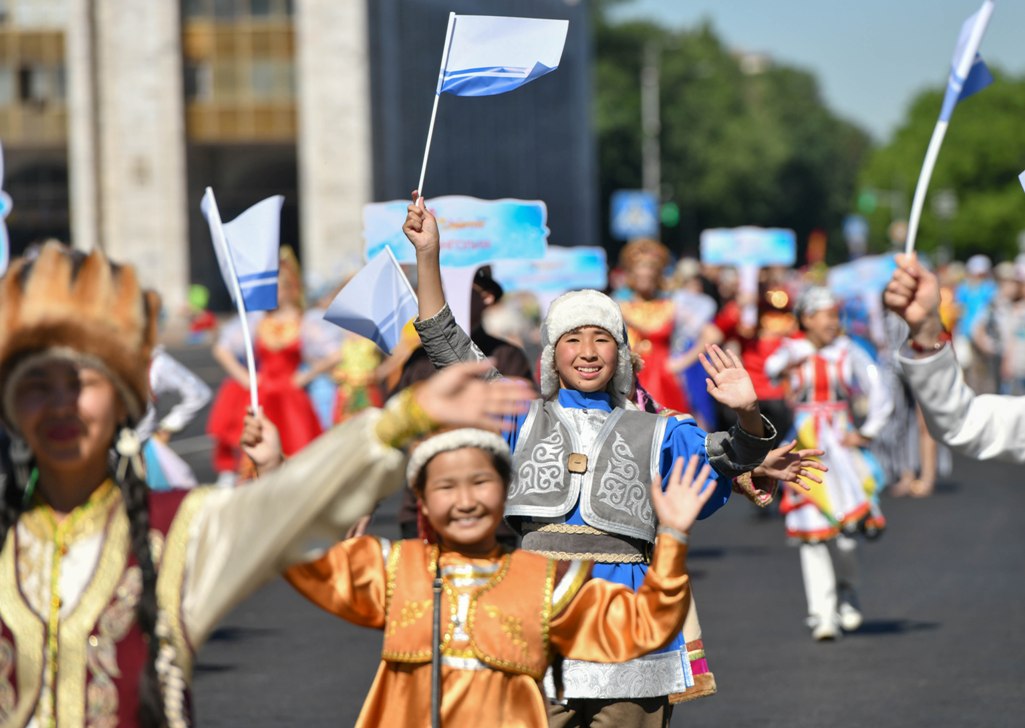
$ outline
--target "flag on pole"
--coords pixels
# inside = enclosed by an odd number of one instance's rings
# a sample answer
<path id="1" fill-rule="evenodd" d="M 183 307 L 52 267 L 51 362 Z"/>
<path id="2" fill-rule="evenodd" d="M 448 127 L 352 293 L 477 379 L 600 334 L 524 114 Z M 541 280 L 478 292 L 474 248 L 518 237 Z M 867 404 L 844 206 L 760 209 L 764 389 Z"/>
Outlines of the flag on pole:
<path id="1" fill-rule="evenodd" d="M 556 69 L 560 62 L 568 30 L 568 21 L 497 16 L 458 15 L 450 12 L 434 101 L 417 190 L 419 196 L 423 197 L 426 171 L 440 96 L 443 92 L 461 96 L 486 96 L 508 92 Z"/>
<path id="2" fill-rule="evenodd" d="M 957 103 L 984 89 L 993 82 L 993 77 L 978 51 L 984 33 L 991 13 L 985 13 L 980 9 L 966 20 L 962 27 L 952 61 L 948 83 L 940 116 L 941 120 L 948 122 Z"/>
<path id="3" fill-rule="evenodd" d="M 984 88 L 992 82 L 992 77 L 977 53 L 995 7 L 994 0 L 984 0 L 980 9 L 966 20 L 962 27 L 955 50 L 943 105 L 927 149 L 913 198 L 904 253 L 910 255 L 914 250 L 920 221 L 928 185 L 954 109 L 960 99 L 966 98 Z"/>
<path id="4" fill-rule="evenodd" d="M 6 225 L 6 218 L 12 210 L 13 204 L 11 199 L 7 192 L 2 189 L 4 177 L 4 162 L 2 146 L 0 144 L 0 276 L 6 271 L 10 261 L 10 247 L 9 238 Z"/>
<path id="5" fill-rule="evenodd" d="M 437 93 L 448 93 L 459 96 L 482 96 L 499 94 L 510 91 L 553 71 L 558 67 L 564 47 L 568 29 L 568 20 L 557 20 L 495 16 L 455 15 L 450 37 L 447 58 L 439 76 Z"/>
<path id="6" fill-rule="evenodd" d="M 214 245 L 222 276 L 234 301 L 236 296 L 232 275 L 236 276 L 247 311 L 272 310 L 278 308 L 277 287 L 279 252 L 280 212 L 285 198 L 279 194 L 256 203 L 230 222 L 222 224 L 219 215 L 212 215 L 211 211 L 216 209 L 212 190 L 208 189 L 201 204 L 201 209 L 211 229 L 211 234 L 216 241 L 219 237 L 218 228 L 225 242 L 224 246 Z"/>
<path id="7" fill-rule="evenodd" d="M 337 295 L 323 316 L 329 322 L 374 341 L 389 356 L 400 341 L 402 330 L 418 312 L 418 301 L 409 283 L 390 249 L 386 247 L 360 270 Z"/>

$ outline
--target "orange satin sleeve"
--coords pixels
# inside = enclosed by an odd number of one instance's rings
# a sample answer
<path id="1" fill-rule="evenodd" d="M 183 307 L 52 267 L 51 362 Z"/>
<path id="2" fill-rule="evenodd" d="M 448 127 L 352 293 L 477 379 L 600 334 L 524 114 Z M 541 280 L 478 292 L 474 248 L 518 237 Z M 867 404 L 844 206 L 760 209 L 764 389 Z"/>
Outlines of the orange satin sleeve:
<path id="1" fill-rule="evenodd" d="M 686 571 L 687 546 L 671 536 L 658 535 L 651 564 L 642 584 L 636 593 L 626 586 L 599 579 L 588 580 L 562 612 L 554 616 L 550 623 L 549 637 L 552 647 L 566 658 L 596 662 L 619 662 L 633 659 L 666 645 L 681 630 L 690 600 L 689 576 Z"/>
<path id="2" fill-rule="evenodd" d="M 285 579 L 307 599 L 323 609 L 357 625 L 382 629 L 385 622 L 386 594 L 386 575 L 385 558 L 381 541 L 373 536 L 362 536 L 337 543 L 320 558 L 311 562 L 294 565 L 284 572 Z"/>

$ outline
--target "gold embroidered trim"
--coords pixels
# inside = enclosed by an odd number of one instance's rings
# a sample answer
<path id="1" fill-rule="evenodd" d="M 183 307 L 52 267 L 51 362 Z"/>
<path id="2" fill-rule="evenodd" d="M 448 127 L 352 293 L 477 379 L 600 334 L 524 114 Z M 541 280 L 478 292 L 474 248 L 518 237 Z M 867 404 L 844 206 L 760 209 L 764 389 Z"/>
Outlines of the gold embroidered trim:
<path id="1" fill-rule="evenodd" d="M 608 535 L 607 532 L 601 531 L 588 525 L 582 525 L 562 523 L 541 523 L 528 521 L 523 524 L 523 530 L 526 532 L 538 532 L 568 534 L 599 535 Z"/>
<path id="2" fill-rule="evenodd" d="M 60 625 L 58 662 L 59 690 L 56 695 L 57 715 L 61 716 L 61 723 L 69 725 L 85 725 L 86 689 L 87 641 L 102 612 L 108 605 L 125 570 L 129 549 L 129 523 L 125 509 L 119 505 L 111 516 L 96 569 L 78 604 Z"/>
<path id="3" fill-rule="evenodd" d="M 485 654 L 473 637 L 478 603 L 481 597 L 500 583 L 507 575 L 511 562 L 511 554 L 505 554 L 502 559 L 501 566 L 489 583 L 478 589 L 471 597 L 467 618 L 466 631 L 470 638 L 470 644 L 477 658 L 486 664 L 499 669 L 527 674 L 540 681 L 543 677 L 543 670 L 539 673 L 526 664 L 492 657 Z M 543 647 L 547 655 L 547 628 L 550 612 L 550 590 L 543 604 L 541 617 L 542 621 Z M 554 564 L 550 564 L 549 581 L 554 573 Z M 549 590 L 551 585 L 546 585 Z"/>
<path id="4" fill-rule="evenodd" d="M 541 614 L 542 624 L 542 653 L 548 662 L 550 657 L 550 649 L 549 634 L 550 620 L 553 613 L 552 597 L 553 597 L 555 585 L 555 577 L 557 566 L 555 561 L 549 560 L 546 567 L 545 591 L 542 603 L 542 610 Z"/>
<path id="5" fill-rule="evenodd" d="M 402 543 L 400 541 L 393 544 L 389 552 L 386 562 L 386 592 L 385 611 L 387 619 L 392 599 L 396 586 L 396 581 L 397 571 Z"/>
<path id="6" fill-rule="evenodd" d="M 575 570 L 570 583 L 566 590 L 557 603 L 552 606 L 552 615 L 558 616 L 568 605 L 581 589 L 586 580 L 589 575 L 589 570 L 585 564 L 578 562 L 570 568 Z M 564 578 L 571 576 L 567 575 Z"/>
<path id="7" fill-rule="evenodd" d="M 687 652 L 689 661 L 693 661 L 703 659 L 705 658 L 705 651 L 706 650 L 702 649 Z"/>
<path id="8" fill-rule="evenodd" d="M 182 669 L 186 680 L 191 677 L 194 656 L 182 622 L 181 605 L 191 526 L 196 516 L 203 508 L 212 492 L 211 488 L 197 488 L 190 492 L 182 501 L 168 531 L 160 563 L 156 589 L 158 605 L 165 615 L 176 656 L 176 660 Z"/>
<path id="9" fill-rule="evenodd" d="M 71 544 L 102 531 L 106 526 L 111 508 L 120 498 L 120 492 L 111 479 L 107 479 L 92 493 L 86 502 L 74 509 L 62 523 L 58 524 L 53 514 L 53 510 L 37 492 L 32 507 L 20 516 L 19 521 L 32 533 L 43 542 L 53 542 L 59 533 L 63 537 L 63 544 Z"/>
<path id="10" fill-rule="evenodd" d="M 26 725 L 40 699 L 46 635 L 45 625 L 24 600 L 20 592 L 16 558 L 17 546 L 16 532 L 18 527 L 17 523 L 9 529 L 4 547 L 0 554 L 0 619 L 10 630 L 19 646 L 15 667 L 18 703 L 11 715 L 0 714 L 0 721 L 5 725 Z"/>
<path id="11" fill-rule="evenodd" d="M 375 427 L 375 432 L 379 440 L 386 445 L 396 449 L 401 449 L 417 438 L 428 433 L 436 427 L 436 423 L 431 419 L 416 400 L 415 393 L 419 385 L 414 385 L 393 396 L 386 405 Z"/>
<path id="12" fill-rule="evenodd" d="M 561 560 L 577 560 L 592 561 L 600 563 L 646 563 L 645 557 L 640 554 L 619 554 L 607 553 L 573 552 L 549 551 L 532 551 L 550 559 Z"/>

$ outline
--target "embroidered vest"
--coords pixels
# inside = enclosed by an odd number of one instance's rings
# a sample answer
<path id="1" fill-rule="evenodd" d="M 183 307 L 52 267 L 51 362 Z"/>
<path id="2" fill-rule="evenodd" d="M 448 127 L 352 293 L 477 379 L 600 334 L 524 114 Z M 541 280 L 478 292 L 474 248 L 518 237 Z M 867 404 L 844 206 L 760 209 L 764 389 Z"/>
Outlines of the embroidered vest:
<path id="1" fill-rule="evenodd" d="M 59 677 L 56 693 L 43 690 L 42 674 L 49 669 L 48 646 L 50 638 L 46 615 L 40 615 L 23 597 L 18 581 L 28 576 L 19 572 L 17 527 L 11 528 L 0 556 L 0 725 L 24 726 L 38 711 L 42 700 L 48 704 L 46 712 L 55 716 L 57 726 L 134 725 L 137 721 L 139 677 L 149 655 L 134 612 L 142 589 L 141 572 L 131 552 L 128 517 L 119 499 L 106 518 L 100 555 L 91 581 L 84 589 L 74 610 L 59 620 L 57 666 Z M 191 702 L 187 687 L 193 657 L 180 622 L 181 595 L 190 522 L 202 503 L 205 491 L 153 492 L 150 496 L 150 549 L 159 570 L 157 594 L 160 611 L 158 630 L 170 637 L 163 649 L 164 664 L 158 664 L 169 726 L 191 725 Z"/>
<path id="2" fill-rule="evenodd" d="M 469 605 L 463 630 L 468 638 L 464 648 L 453 645 L 458 594 L 447 580 L 442 593 L 442 656 L 474 658 L 497 670 L 528 675 L 537 680 L 541 680 L 549 663 L 548 625 L 552 614 L 552 600 L 557 562 L 526 551 L 518 550 L 499 558 L 499 567 L 485 584 L 469 589 Z M 416 540 L 406 540 L 392 544 L 387 559 L 387 600 L 382 659 L 389 662 L 426 663 L 432 660 L 433 581 L 438 549 Z"/>
<path id="3" fill-rule="evenodd" d="M 614 408 L 600 429 L 591 448 L 585 454 L 572 421 L 558 402 L 535 400 L 521 428 L 513 457 L 513 478 L 506 503 L 506 516 L 557 519 L 568 514 L 579 499 L 581 514 L 587 524 L 602 531 L 654 542 L 656 522 L 649 494 L 650 483 L 659 473 L 660 451 L 667 424 L 665 417 L 644 412 Z M 567 463 L 570 453 L 583 453 L 586 457 L 586 470 L 581 473 L 570 472 Z"/>

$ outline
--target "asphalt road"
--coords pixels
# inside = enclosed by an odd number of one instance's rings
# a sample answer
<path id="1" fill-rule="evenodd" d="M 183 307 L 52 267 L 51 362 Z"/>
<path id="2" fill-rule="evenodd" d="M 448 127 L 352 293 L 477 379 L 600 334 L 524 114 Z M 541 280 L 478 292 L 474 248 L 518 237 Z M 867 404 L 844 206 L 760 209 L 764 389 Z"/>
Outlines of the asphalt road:
<path id="1" fill-rule="evenodd" d="M 756 515 L 753 508 L 738 497 L 694 530 L 690 564 L 710 664 L 719 685 L 718 695 L 677 707 L 673 726 L 889 727 L 1025 726 L 1025 522 L 1025 489 L 1019 468 L 1004 464 L 976 464 L 955 458 L 954 472 L 929 499 L 885 499 L 889 528 L 880 541 L 862 544 L 864 628 L 835 643 L 813 643 L 803 623 L 805 609 L 796 550 L 785 543 L 781 518 Z M 378 633 L 349 625 L 312 607 L 279 579 L 265 587 L 230 614 L 199 654 L 195 680 L 195 710 L 200 726 L 352 726 L 377 667 L 381 639 Z M 209 450 L 197 423 L 175 444 L 201 476 L 209 477 Z M 211 382 L 220 376 L 204 351 L 173 352 Z M 389 537 L 397 536 L 394 501 L 383 505 L 371 530 Z"/>

